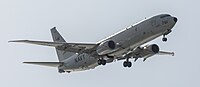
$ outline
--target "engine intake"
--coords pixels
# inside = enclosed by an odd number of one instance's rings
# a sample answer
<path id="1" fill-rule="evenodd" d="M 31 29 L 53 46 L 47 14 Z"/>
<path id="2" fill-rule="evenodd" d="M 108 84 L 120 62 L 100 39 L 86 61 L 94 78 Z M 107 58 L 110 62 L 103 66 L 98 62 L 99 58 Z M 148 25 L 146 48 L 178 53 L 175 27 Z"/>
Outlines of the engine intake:
<path id="1" fill-rule="evenodd" d="M 115 49 L 115 45 L 116 46 L 114 41 L 110 40 L 112 41 L 108 41 L 108 47 L 111 49 Z"/>
<path id="2" fill-rule="evenodd" d="M 116 43 L 112 40 L 110 40 L 108 41 L 102 42 L 97 48 L 96 52 L 100 55 L 104 55 L 112 52 L 115 51 L 116 47 Z"/>
<path id="3" fill-rule="evenodd" d="M 150 48 L 152 52 L 157 53 L 159 52 L 159 46 L 157 44 L 154 44 L 150 45 Z"/>
<path id="4" fill-rule="evenodd" d="M 141 52 L 141 57 L 146 58 L 147 58 L 154 55 L 159 52 L 159 46 L 156 44 L 153 44 L 145 46 L 147 48 L 144 48 Z"/>

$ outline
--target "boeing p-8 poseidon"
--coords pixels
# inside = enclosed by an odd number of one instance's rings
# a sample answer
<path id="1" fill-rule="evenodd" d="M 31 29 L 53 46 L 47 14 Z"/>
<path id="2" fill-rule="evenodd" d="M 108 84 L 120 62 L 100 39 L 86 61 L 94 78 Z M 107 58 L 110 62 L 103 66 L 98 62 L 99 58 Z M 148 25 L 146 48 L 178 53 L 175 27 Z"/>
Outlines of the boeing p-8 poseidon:
<path id="1" fill-rule="evenodd" d="M 53 67 L 58 67 L 58 72 L 60 73 L 76 71 L 80 71 L 92 69 L 99 65 L 106 65 L 106 63 L 111 63 L 115 60 L 124 60 L 123 65 L 124 67 L 128 67 L 128 68 L 132 66 L 132 61 L 131 63 L 130 59 L 134 59 L 134 63 L 138 58 L 143 58 L 143 61 L 154 55 L 160 55 L 164 54 L 169 55 L 174 55 L 174 52 L 170 52 L 160 51 L 159 45 L 155 44 L 150 44 L 145 46 L 141 46 L 144 44 L 160 36 L 163 36 L 162 41 L 166 42 L 167 40 L 166 35 L 167 35 L 172 32 L 172 28 L 173 28 L 177 21 L 177 18 L 172 16 L 168 14 L 162 14 L 154 16 L 153 16 L 141 21 L 114 34 L 96 43 L 69 43 L 65 41 L 63 37 L 59 34 L 55 27 L 51 29 L 51 33 L 53 38 L 53 42 L 44 41 L 22 40 L 18 40 L 8 41 L 11 42 L 19 42 L 33 44 L 46 46 L 55 47 L 59 61 L 57 62 L 25 62 L 23 63 L 41 65 Z"/>

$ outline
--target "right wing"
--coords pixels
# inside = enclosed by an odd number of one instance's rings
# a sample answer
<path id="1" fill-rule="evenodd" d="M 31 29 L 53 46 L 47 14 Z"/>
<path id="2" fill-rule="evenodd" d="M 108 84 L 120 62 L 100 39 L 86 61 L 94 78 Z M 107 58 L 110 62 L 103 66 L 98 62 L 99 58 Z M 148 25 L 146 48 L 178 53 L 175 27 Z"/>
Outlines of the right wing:
<path id="1" fill-rule="evenodd" d="M 174 56 L 174 52 L 168 52 L 164 51 L 160 51 L 159 50 L 158 55 L 169 55 Z"/>
<path id="2" fill-rule="evenodd" d="M 135 58 L 136 60 L 135 61 L 139 58 L 144 58 L 144 60 L 142 61 L 144 61 L 148 58 L 154 55 L 169 55 L 174 56 L 174 52 L 159 51 L 156 53 L 151 50 L 148 49 L 143 47 L 138 47 L 132 51 L 129 52 L 122 57 L 119 57 L 118 60 L 120 60 L 128 58 Z"/>
<path id="3" fill-rule="evenodd" d="M 63 64 L 63 62 L 24 62 L 22 63 L 30 64 L 39 65 L 53 67 L 58 67 L 58 66 Z"/>

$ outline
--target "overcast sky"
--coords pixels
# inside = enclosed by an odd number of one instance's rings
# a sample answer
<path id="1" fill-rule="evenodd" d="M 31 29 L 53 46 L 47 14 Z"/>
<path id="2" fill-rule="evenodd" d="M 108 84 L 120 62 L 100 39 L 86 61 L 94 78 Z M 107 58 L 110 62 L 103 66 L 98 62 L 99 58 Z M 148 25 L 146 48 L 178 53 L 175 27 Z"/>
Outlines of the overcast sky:
<path id="1" fill-rule="evenodd" d="M 199 52 L 200 36 L 199 31 L 200 19 L 199 0 L 0 0 L 0 43 L 1 61 L 0 66 L 1 70 L 0 79 L 0 86 L 3 87 L 77 87 L 83 86 L 84 87 L 88 86 L 99 87 L 105 86 L 116 87 L 184 87 L 199 87 L 200 75 L 200 62 Z M 172 30 L 174 31 L 167 36 L 168 42 L 164 43 L 161 41 L 161 37 L 149 43 L 150 44 L 155 43 L 159 45 L 161 50 L 170 51 L 175 51 L 175 57 L 167 56 L 153 56 L 145 62 L 139 60 L 133 64 L 133 66 L 129 69 L 122 66 L 123 61 L 114 62 L 105 66 L 100 66 L 92 70 L 67 74 L 59 74 L 56 68 L 43 67 L 31 65 L 22 64 L 23 61 L 57 61 L 57 57 L 54 48 L 23 44 L 8 43 L 7 40 L 20 39 L 42 40 L 51 41 L 50 29 L 55 26 L 65 39 L 69 42 L 96 42 L 114 33 L 147 17 L 162 13 L 168 13 L 178 18 L 178 22 Z"/>

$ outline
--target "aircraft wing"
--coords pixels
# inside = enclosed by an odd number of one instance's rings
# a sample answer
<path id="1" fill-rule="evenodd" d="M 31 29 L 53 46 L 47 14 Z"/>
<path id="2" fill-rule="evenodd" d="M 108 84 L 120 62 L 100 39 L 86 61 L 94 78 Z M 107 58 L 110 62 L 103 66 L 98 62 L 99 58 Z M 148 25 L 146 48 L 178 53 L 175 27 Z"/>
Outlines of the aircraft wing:
<path id="1" fill-rule="evenodd" d="M 55 47 L 59 46 L 63 46 L 62 45 L 67 43 L 63 42 L 65 43 L 61 42 L 51 42 L 43 41 L 39 41 L 25 40 L 13 40 L 11 41 L 7 41 L 9 42 L 13 42 L 26 43 L 38 45 L 49 46 Z"/>
<path id="2" fill-rule="evenodd" d="M 164 51 L 160 51 L 159 50 L 158 55 L 169 55 L 174 56 L 174 52 L 168 52 Z"/>
<path id="3" fill-rule="evenodd" d="M 138 58 L 144 58 L 144 60 L 142 61 L 144 61 L 148 58 L 154 55 L 169 55 L 174 56 L 174 52 L 170 52 L 162 51 L 155 52 L 151 49 L 147 48 L 154 45 L 148 45 L 143 47 L 138 47 L 134 49 L 134 50 L 129 52 L 125 55 L 123 57 L 119 57 L 118 60 L 120 60 L 128 58 L 135 58 L 135 62 Z"/>
<path id="4" fill-rule="evenodd" d="M 60 42 L 55 42 L 41 41 L 26 40 L 13 40 L 8 42 L 14 42 L 25 43 L 38 45 L 47 46 L 56 47 L 58 49 L 67 51 L 72 52 L 78 53 L 82 50 L 91 49 L 97 46 L 97 44 L 89 43 L 74 43 Z"/>
<path id="5" fill-rule="evenodd" d="M 30 64 L 39 65 L 53 67 L 59 67 L 57 66 L 64 64 L 61 62 L 24 62 L 22 63 Z"/>

